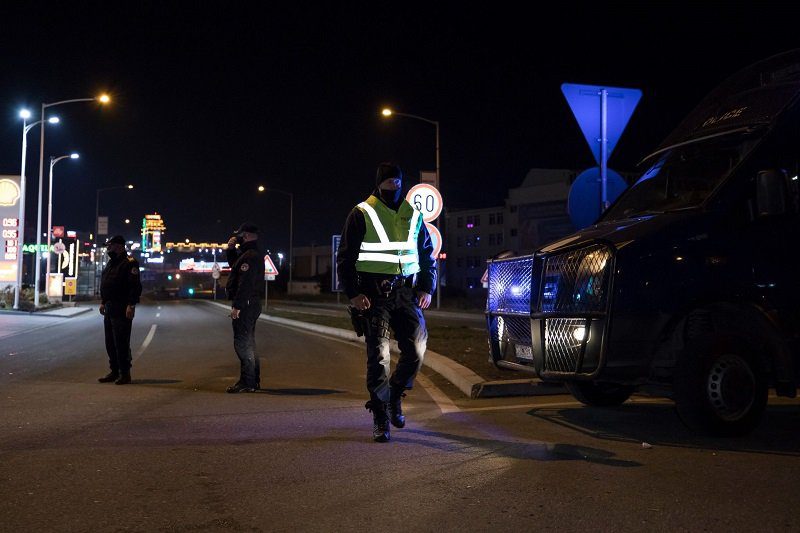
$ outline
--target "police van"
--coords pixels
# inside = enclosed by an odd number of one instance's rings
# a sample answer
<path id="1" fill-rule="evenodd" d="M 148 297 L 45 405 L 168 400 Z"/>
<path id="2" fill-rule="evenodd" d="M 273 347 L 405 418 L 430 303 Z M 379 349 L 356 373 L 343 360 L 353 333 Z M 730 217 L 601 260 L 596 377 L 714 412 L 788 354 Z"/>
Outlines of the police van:
<path id="1" fill-rule="evenodd" d="M 770 387 L 780 396 L 795 397 L 800 371 L 800 199 L 798 191 L 800 168 L 800 49 L 763 60 L 735 74 L 710 93 L 642 163 L 643 175 L 591 226 L 525 256 L 488 261 L 487 319 L 491 359 L 498 368 L 536 373 L 542 380 L 563 382 L 576 399 L 590 406 L 609 406 L 623 403 L 637 389 L 672 398 L 682 420 L 693 429 L 717 435 L 741 435 L 756 427 L 765 409 Z"/>

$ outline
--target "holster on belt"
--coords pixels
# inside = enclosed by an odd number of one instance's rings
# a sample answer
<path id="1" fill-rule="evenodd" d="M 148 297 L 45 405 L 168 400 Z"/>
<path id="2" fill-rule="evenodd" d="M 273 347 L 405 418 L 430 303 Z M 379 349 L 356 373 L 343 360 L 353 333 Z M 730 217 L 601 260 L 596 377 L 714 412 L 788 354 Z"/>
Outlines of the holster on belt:
<path id="1" fill-rule="evenodd" d="M 359 310 L 352 306 L 348 306 L 348 310 L 353 328 L 358 337 L 361 337 L 365 335 L 365 331 L 368 326 L 368 319 L 363 312 Z"/>

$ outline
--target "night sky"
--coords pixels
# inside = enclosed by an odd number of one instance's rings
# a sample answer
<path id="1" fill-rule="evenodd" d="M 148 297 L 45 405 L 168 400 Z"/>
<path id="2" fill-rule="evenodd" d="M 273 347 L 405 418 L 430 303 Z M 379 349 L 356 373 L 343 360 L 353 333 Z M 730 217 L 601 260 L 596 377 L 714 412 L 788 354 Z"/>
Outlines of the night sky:
<path id="1" fill-rule="evenodd" d="M 106 109 L 92 103 L 50 108 L 63 122 L 47 129 L 45 148 L 45 181 L 48 157 L 78 151 L 82 159 L 57 163 L 53 223 L 87 231 L 94 227 L 96 188 L 135 183 L 136 189 L 102 193 L 100 212 L 111 217 L 111 230 L 136 240 L 142 215 L 156 211 L 165 216 L 168 240 L 225 241 L 241 220 L 250 220 L 266 229 L 261 245 L 277 250 L 288 245 L 288 197 L 254 192 L 259 184 L 295 193 L 295 246 L 329 243 L 331 234 L 339 232 L 348 211 L 372 190 L 375 165 L 384 160 L 395 160 L 408 172 L 407 188 L 420 172 L 435 169 L 434 126 L 406 118 L 384 119 L 378 114 L 383 105 L 441 122 L 441 176 L 446 208 L 500 206 L 508 188 L 518 186 L 530 167 L 587 169 L 594 161 L 559 89 L 562 81 L 642 88 L 644 96 L 609 163 L 612 168 L 629 172 L 721 79 L 754 61 L 800 45 L 796 24 L 800 10 L 759 6 L 699 11 L 662 4 L 649 8 L 609 7 L 601 11 L 570 4 L 568 10 L 472 9 L 460 3 L 429 4 L 420 9 L 404 3 L 365 3 L 344 8 L 299 4 L 293 7 L 246 9 L 229 2 L 160 5 L 146 2 L 70 3 L 70 8 L 31 3 L 24 8 L 0 8 L 2 64 L 0 83 L 0 174 L 19 173 L 22 122 L 16 114 L 25 105 L 38 117 L 40 103 L 110 93 L 114 101 Z M 35 218 L 39 151 L 38 128 L 28 136 L 28 220 Z M 124 218 L 134 221 L 125 232 Z"/>

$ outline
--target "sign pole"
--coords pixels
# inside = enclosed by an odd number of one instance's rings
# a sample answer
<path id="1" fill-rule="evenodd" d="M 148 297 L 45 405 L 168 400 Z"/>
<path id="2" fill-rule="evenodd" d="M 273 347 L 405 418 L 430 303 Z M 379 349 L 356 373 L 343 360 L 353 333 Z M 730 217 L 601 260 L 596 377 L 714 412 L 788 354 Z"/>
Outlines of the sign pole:
<path id="1" fill-rule="evenodd" d="M 601 145 L 601 162 L 600 166 L 601 170 L 601 213 L 605 211 L 609 206 L 607 190 L 607 174 L 608 144 L 607 131 L 608 119 L 607 115 L 608 109 L 608 93 L 607 89 L 602 89 L 600 93 L 601 99 L 601 137 L 600 141 Z"/>
<path id="2" fill-rule="evenodd" d="M 268 280 L 265 280 L 265 295 L 264 312 L 266 312 L 268 308 Z"/>

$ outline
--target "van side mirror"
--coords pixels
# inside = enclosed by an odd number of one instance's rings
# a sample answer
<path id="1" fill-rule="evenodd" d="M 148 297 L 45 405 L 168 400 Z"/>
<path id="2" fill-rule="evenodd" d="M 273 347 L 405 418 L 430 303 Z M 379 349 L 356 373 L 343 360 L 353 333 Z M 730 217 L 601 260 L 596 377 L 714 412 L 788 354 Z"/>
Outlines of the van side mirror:
<path id="1" fill-rule="evenodd" d="M 787 199 L 788 195 L 787 186 L 787 175 L 784 170 L 775 169 L 771 169 L 758 172 L 757 179 L 757 212 L 758 216 L 771 216 L 784 214 L 787 210 Z"/>

